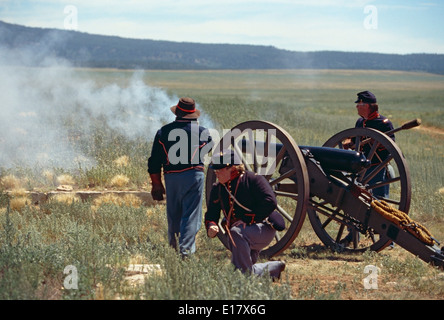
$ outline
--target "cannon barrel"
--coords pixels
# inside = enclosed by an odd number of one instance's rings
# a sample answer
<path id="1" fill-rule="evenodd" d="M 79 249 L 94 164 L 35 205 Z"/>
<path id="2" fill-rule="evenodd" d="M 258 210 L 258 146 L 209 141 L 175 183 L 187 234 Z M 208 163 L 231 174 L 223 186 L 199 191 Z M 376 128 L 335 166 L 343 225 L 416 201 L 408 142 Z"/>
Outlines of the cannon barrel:
<path id="1" fill-rule="evenodd" d="M 301 151 L 310 153 L 320 164 L 324 170 L 344 171 L 352 173 L 356 173 L 361 171 L 362 169 L 367 168 L 371 165 L 371 162 L 367 159 L 363 153 L 355 151 L 326 147 L 300 146 Z"/>
<path id="2" fill-rule="evenodd" d="M 298 146 L 306 158 L 307 157 L 312 156 L 321 166 L 324 170 L 331 171 L 343 171 L 351 173 L 357 173 L 364 169 L 369 167 L 371 163 L 365 156 L 363 153 L 355 151 L 326 147 L 302 146 Z M 270 150 L 264 150 L 265 143 L 261 141 L 254 141 L 256 150 L 262 150 L 264 155 L 270 154 Z M 276 156 L 281 150 L 284 145 L 277 143 L 271 143 L 268 148 L 272 150 Z M 240 142 L 242 152 L 248 152 L 251 147 L 246 139 L 242 139 Z"/>

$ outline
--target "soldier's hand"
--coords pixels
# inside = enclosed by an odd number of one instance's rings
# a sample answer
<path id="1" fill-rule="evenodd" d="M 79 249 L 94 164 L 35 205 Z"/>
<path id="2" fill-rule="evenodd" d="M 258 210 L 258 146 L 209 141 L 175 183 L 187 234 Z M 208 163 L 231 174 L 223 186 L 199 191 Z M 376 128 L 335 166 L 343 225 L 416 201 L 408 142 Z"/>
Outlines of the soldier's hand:
<path id="1" fill-rule="evenodd" d="M 352 149 L 354 146 L 354 144 L 350 138 L 346 138 L 348 139 L 345 139 L 342 143 L 343 148 L 346 149 Z"/>
<path id="2" fill-rule="evenodd" d="M 159 201 L 164 199 L 163 194 L 165 194 L 165 190 L 163 186 L 163 184 L 159 184 L 161 185 L 153 185 L 151 192 L 152 198 L 155 200 Z"/>
<path id="3" fill-rule="evenodd" d="M 213 238 L 216 236 L 219 231 L 219 227 L 214 225 L 209 227 L 207 232 L 208 236 L 208 237 Z"/>
<path id="4" fill-rule="evenodd" d="M 162 182 L 160 173 L 156 173 L 158 174 L 150 174 L 150 175 L 152 182 L 152 187 L 151 194 L 153 199 L 159 201 L 164 199 L 163 196 L 164 193 L 165 195 L 165 189 Z"/>

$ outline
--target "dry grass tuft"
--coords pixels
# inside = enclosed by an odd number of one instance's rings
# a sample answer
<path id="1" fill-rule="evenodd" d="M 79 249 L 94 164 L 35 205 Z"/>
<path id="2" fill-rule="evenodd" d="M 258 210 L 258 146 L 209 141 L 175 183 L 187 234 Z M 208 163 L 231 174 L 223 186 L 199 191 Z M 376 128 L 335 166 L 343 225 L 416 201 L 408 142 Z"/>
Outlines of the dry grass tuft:
<path id="1" fill-rule="evenodd" d="M 19 188 L 21 185 L 20 179 L 17 178 L 13 175 L 8 175 L 0 179 L 0 187 L 1 187 L 6 190 L 10 190 L 12 189 Z"/>
<path id="2" fill-rule="evenodd" d="M 27 196 L 27 192 L 26 189 L 19 187 L 17 188 L 15 188 L 9 191 L 9 195 L 13 197 L 13 198 L 20 197 L 25 197 Z"/>
<path id="3" fill-rule="evenodd" d="M 53 201 L 66 204 L 73 204 L 71 203 L 76 202 L 80 201 L 80 197 L 75 194 L 71 193 L 59 193 L 61 194 L 57 194 L 51 197 L 50 201 Z"/>
<path id="4" fill-rule="evenodd" d="M 142 206 L 142 200 L 138 197 L 134 195 L 130 194 L 127 194 L 123 196 L 123 201 L 125 206 L 134 207 L 138 208 Z"/>
<path id="5" fill-rule="evenodd" d="M 28 197 L 22 196 L 18 197 L 12 198 L 10 200 L 10 208 L 12 211 L 16 211 L 21 212 L 23 208 L 31 203 L 31 201 Z"/>
<path id="6" fill-rule="evenodd" d="M 21 210 L 32 202 L 25 188 L 17 187 L 18 183 L 19 185 L 17 178 L 16 178 L 12 176 L 8 176 L 6 180 L 6 184 L 8 185 L 8 189 L 9 189 L 7 193 L 9 197 L 9 205 L 11 210 L 13 211 L 17 211 L 21 212 Z"/>
<path id="7" fill-rule="evenodd" d="M 113 177 L 110 182 L 111 186 L 116 187 L 124 187 L 128 185 L 130 180 L 127 176 L 119 174 Z"/>
<path id="8" fill-rule="evenodd" d="M 113 162 L 116 166 L 121 167 L 126 167 L 128 166 L 130 161 L 128 156 L 124 155 L 114 160 Z"/>
<path id="9" fill-rule="evenodd" d="M 121 205 L 121 199 L 118 195 L 112 194 L 104 194 L 94 199 L 93 204 L 93 206 L 98 207 L 105 204 L 110 204 Z"/>

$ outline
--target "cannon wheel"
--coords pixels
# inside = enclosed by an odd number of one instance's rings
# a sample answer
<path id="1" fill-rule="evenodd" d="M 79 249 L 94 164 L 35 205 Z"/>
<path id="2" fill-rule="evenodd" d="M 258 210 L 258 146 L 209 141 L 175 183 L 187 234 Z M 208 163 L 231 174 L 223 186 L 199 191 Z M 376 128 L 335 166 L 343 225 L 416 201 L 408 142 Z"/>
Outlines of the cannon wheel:
<path id="1" fill-rule="evenodd" d="M 286 223 L 286 229 L 276 233 L 275 240 L 261 252 L 261 256 L 270 258 L 284 251 L 294 240 L 302 227 L 306 215 L 309 193 L 309 183 L 306 165 L 302 153 L 291 136 L 283 129 L 273 123 L 262 121 L 248 121 L 237 125 L 224 135 L 217 146 L 212 151 L 216 152 L 225 149 L 232 149 L 237 153 L 248 171 L 252 171 L 262 175 L 268 180 L 274 190 L 278 184 L 285 182 L 292 184 L 294 192 L 276 193 L 278 204 L 277 211 L 283 216 Z M 211 189 L 216 180 L 216 176 L 213 170 L 208 167 L 206 178 L 206 199 L 208 204 Z M 278 170 L 281 168 L 284 157 L 290 157 L 293 164 L 293 168 L 281 174 Z M 218 236 L 222 243 L 228 248 L 228 238 L 225 232 L 219 232 Z M 250 141 L 262 141 L 262 148 L 257 144 L 251 144 Z M 294 175 L 298 178 L 296 183 L 287 178 Z M 281 144 L 285 146 L 278 151 L 274 144 Z M 244 147 L 240 146 L 244 141 Z M 220 230 L 224 230 L 220 225 Z"/>
<path id="2" fill-rule="evenodd" d="M 366 156 L 368 160 L 375 160 L 379 163 L 374 170 L 365 169 L 359 173 L 359 176 L 349 177 L 349 183 L 358 185 L 362 188 L 369 192 L 377 186 L 376 182 L 371 182 L 372 175 L 384 169 L 388 170 L 388 166 L 391 165 L 391 174 L 384 183 L 388 185 L 390 189 L 389 198 L 381 199 L 389 203 L 403 212 L 408 213 L 411 199 L 411 187 L 409 170 L 404 157 L 401 151 L 391 138 L 377 130 L 366 128 L 351 128 L 338 133 L 325 142 L 323 146 L 344 149 L 344 143 L 348 138 L 352 138 L 359 142 L 352 148 L 357 151 L 362 151 L 363 145 L 368 144 Z M 335 217 L 333 220 L 331 215 L 319 209 L 316 202 L 312 199 L 313 206 L 308 209 L 308 216 L 313 228 L 317 235 L 326 246 L 343 251 L 361 252 L 369 249 L 378 252 L 382 250 L 390 244 L 391 240 L 385 236 L 380 236 L 369 229 L 365 237 L 359 234 L 359 222 L 355 224 L 356 228 L 350 226 L 350 221 L 346 212 L 342 217 Z M 388 158 L 384 161 L 374 158 L 378 156 L 376 152 L 380 147 L 384 147 L 389 153 Z M 352 241 L 344 241 L 344 238 L 350 233 Z"/>

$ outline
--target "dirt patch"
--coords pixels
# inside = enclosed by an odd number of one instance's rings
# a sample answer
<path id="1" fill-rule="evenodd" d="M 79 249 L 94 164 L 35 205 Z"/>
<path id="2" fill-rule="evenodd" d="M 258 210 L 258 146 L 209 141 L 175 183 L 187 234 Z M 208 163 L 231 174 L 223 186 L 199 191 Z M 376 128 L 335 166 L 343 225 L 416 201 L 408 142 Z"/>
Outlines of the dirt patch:
<path id="1" fill-rule="evenodd" d="M 429 134 L 438 135 L 444 135 L 444 129 L 433 127 L 420 126 L 413 129 L 418 130 Z"/>
<path id="2" fill-rule="evenodd" d="M 293 258 L 290 253 L 285 253 L 279 258 L 286 261 L 287 266 L 282 276 L 282 280 L 290 285 L 293 299 L 314 300 L 406 300 L 443 299 L 444 274 L 432 266 L 416 258 L 403 248 L 396 246 L 392 250 L 385 249 L 379 253 L 365 254 L 342 254 L 324 251 L 313 253 L 307 258 Z"/>

